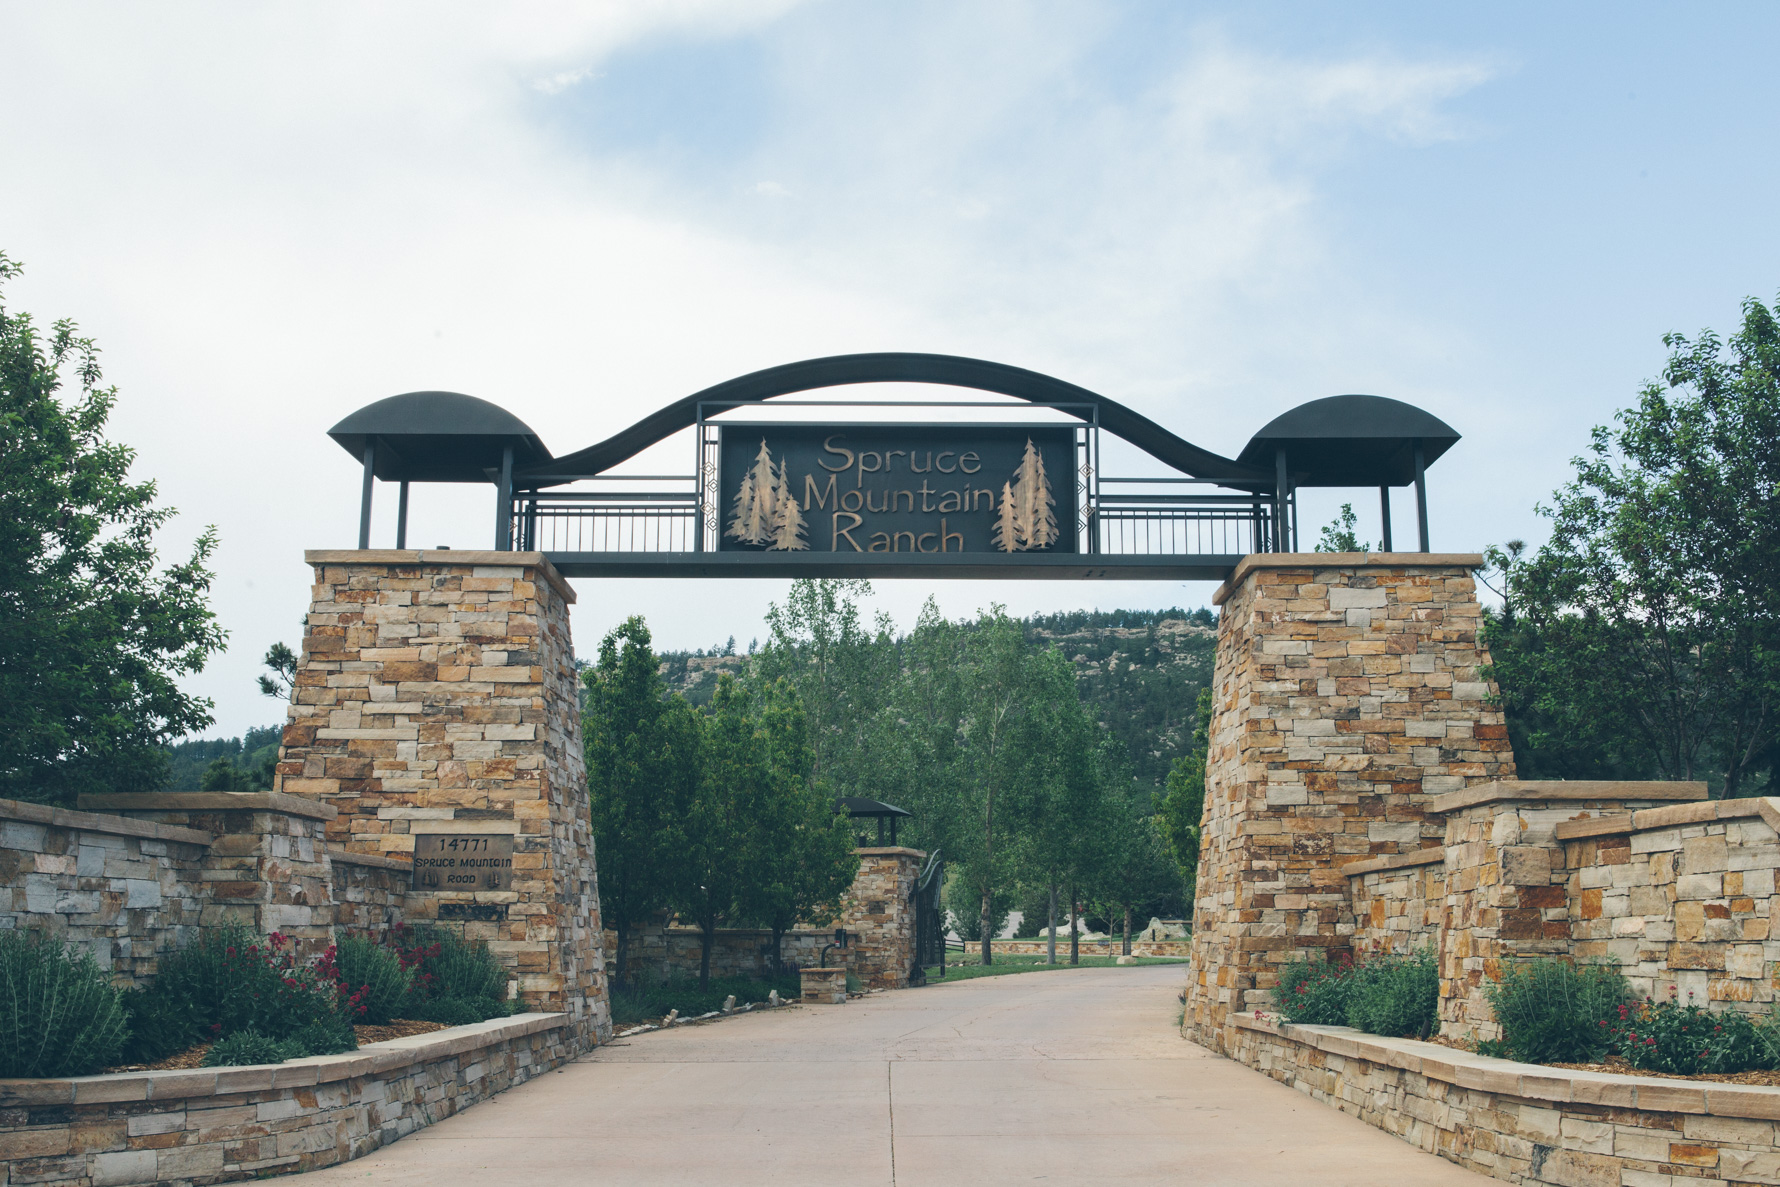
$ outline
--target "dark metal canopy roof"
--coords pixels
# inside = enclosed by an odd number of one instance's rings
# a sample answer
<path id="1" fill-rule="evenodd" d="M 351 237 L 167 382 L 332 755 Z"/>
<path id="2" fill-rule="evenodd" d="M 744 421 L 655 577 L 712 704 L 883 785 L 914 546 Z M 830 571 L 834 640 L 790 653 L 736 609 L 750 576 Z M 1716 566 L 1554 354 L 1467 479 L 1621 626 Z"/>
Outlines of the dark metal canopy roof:
<path id="1" fill-rule="evenodd" d="M 1271 453 L 1261 467 L 1234 461 L 1191 444 L 1137 412 L 1092 391 L 1045 374 L 985 360 L 927 353 L 881 352 L 826 357 L 785 364 L 734 378 L 680 399 L 604 441 L 514 474 L 516 486 L 549 486 L 599 474 L 696 422 L 700 403 L 761 403 L 769 398 L 842 385 L 877 382 L 910 382 L 956 386 L 1010 396 L 1037 404 L 1075 404 L 1060 410 L 1087 421 L 1097 415 L 1099 425 L 1176 469 L 1193 476 L 1239 487 L 1270 489 L 1273 479 Z"/>
<path id="2" fill-rule="evenodd" d="M 840 797 L 835 800 L 835 811 L 846 811 L 850 817 L 865 818 L 912 817 L 912 812 L 876 800 L 860 797 Z"/>
<path id="3" fill-rule="evenodd" d="M 456 392 L 424 391 L 396 395 L 365 406 L 336 424 L 327 434 L 356 458 L 362 459 L 367 440 L 375 442 L 373 468 L 377 478 L 387 481 L 449 482 L 488 482 L 492 471 L 500 470 L 504 448 L 513 447 L 515 466 L 547 462 L 552 456 L 534 431 L 509 412 L 485 400 Z"/>
<path id="4" fill-rule="evenodd" d="M 1253 436 L 1237 460 L 1253 467 L 1273 467 L 1277 450 L 1284 449 L 1294 485 L 1310 487 L 1373 486 L 1402 486 L 1415 482 L 1414 448 L 1420 441 L 1425 469 L 1459 440 L 1461 435 L 1432 414 L 1407 403 L 1375 395 L 1347 394 L 1311 401 L 1280 415 Z"/>

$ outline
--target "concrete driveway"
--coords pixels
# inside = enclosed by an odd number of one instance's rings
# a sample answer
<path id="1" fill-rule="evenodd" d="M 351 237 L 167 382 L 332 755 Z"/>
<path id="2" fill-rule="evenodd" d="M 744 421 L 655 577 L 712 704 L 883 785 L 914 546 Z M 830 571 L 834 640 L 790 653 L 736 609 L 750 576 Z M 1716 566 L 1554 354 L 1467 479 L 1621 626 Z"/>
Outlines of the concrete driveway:
<path id="1" fill-rule="evenodd" d="M 430 1187 L 554 1184 L 872 1185 L 971 1187 L 1036 1181 L 1371 1187 L 1490 1183 L 1179 1038 L 1176 1026 L 1183 966 L 1062 970 L 987 978 L 869 996 L 842 1006 L 803 1006 L 624 1039 L 359 1160 L 306 1176 L 314 1183 L 426 1184 Z"/>

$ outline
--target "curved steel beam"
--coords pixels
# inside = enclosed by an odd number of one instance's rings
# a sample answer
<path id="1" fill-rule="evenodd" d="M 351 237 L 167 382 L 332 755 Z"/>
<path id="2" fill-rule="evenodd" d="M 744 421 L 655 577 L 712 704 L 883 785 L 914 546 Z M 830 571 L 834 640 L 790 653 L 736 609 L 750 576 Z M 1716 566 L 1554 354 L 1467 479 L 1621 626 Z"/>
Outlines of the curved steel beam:
<path id="1" fill-rule="evenodd" d="M 513 471 L 516 485 L 549 486 L 599 474 L 679 431 L 695 424 L 700 402 L 759 403 L 776 396 L 857 383 L 904 382 L 948 385 L 1001 394 L 1042 405 L 1068 403 L 1095 405 L 1100 426 L 1168 465 L 1191 476 L 1246 488 L 1271 489 L 1275 478 L 1271 471 L 1237 462 L 1191 444 L 1137 412 L 1099 394 L 1048 375 L 1000 363 L 955 356 L 922 353 L 882 352 L 825 357 L 781 365 L 731 379 L 683 398 L 605 440 L 585 449 Z M 1061 409 L 1084 420 L 1090 418 L 1079 410 Z"/>

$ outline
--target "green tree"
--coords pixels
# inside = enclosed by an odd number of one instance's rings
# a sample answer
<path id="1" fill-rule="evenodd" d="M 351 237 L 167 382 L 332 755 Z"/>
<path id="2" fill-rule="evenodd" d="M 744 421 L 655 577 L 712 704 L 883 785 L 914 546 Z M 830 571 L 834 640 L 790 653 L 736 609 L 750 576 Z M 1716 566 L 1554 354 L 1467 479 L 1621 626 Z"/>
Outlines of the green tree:
<path id="1" fill-rule="evenodd" d="M 807 722 L 800 698 L 786 682 L 779 680 L 758 689 L 753 698 L 766 769 L 764 785 L 750 817 L 746 822 L 739 909 L 740 915 L 772 930 L 775 966 L 781 961 L 783 934 L 801 921 L 826 922 L 834 917 L 859 868 L 847 817 L 834 811 L 833 800 L 811 777 L 813 760 L 808 743 Z"/>
<path id="2" fill-rule="evenodd" d="M 584 743 L 603 920 L 617 935 L 616 978 L 628 977 L 628 941 L 634 926 L 671 903 L 686 870 L 681 827 L 699 781 L 701 729 L 696 714 L 682 699 L 665 695 L 657 677 L 657 662 L 643 618 L 635 615 L 602 639 L 596 664 L 584 671 Z"/>
<path id="3" fill-rule="evenodd" d="M 1743 303 L 1744 323 L 1725 343 L 1708 331 L 1694 341 L 1673 333 L 1663 340 L 1671 352 L 1661 383 L 1646 384 L 1636 406 L 1617 414 L 1618 427 L 1596 427 L 1589 454 L 1575 460 L 1576 476 L 1540 511 L 1552 520 L 1552 536 L 1531 560 L 1511 568 L 1509 607 L 1485 627 L 1505 708 L 1530 736 L 1529 764 L 1657 771 L 1671 779 L 1707 778 L 1722 796 L 1760 794 L 1772 766 L 1780 704 L 1780 349 L 1780 327 L 1769 309 L 1753 299 Z"/>
<path id="4" fill-rule="evenodd" d="M 1166 910 L 1161 904 L 1171 903 L 1181 897 L 1182 877 L 1165 845 L 1155 815 L 1155 796 L 1146 787 L 1127 777 L 1109 786 L 1103 826 L 1108 841 L 1091 898 L 1111 928 L 1122 924 L 1123 936 L 1122 952 L 1130 954 L 1133 909 Z"/>
<path id="5" fill-rule="evenodd" d="M 282 699 L 288 696 L 293 685 L 298 661 L 296 653 L 287 645 L 281 642 L 273 642 L 262 661 L 269 674 L 261 674 L 258 678 L 259 691 L 265 696 Z"/>
<path id="6" fill-rule="evenodd" d="M 701 933 L 700 988 L 709 985 L 711 953 L 718 924 L 738 915 L 751 890 L 749 835 L 753 825 L 772 799 L 774 779 L 765 738 L 753 719 L 747 695 L 732 675 L 721 677 L 707 716 L 702 719 L 702 760 L 695 792 L 684 813 L 681 828 L 685 865 L 673 896 L 677 912 L 698 926 Z"/>
<path id="7" fill-rule="evenodd" d="M 1175 761 L 1170 771 L 1155 819 L 1165 850 L 1172 858 L 1182 880 L 1186 905 L 1190 916 L 1196 895 L 1196 876 L 1200 847 L 1213 702 L 1211 689 L 1201 689 L 1196 706 L 1197 721 L 1191 749 Z"/>
<path id="8" fill-rule="evenodd" d="M 864 795 L 873 778 L 874 733 L 900 667 L 888 617 L 880 616 L 873 629 L 863 621 L 858 602 L 872 593 L 868 581 L 805 579 L 794 582 L 784 604 L 772 603 L 766 616 L 769 640 L 752 659 L 751 667 L 757 678 L 770 682 L 783 677 L 798 693 L 806 710 L 813 778 L 837 795 Z"/>
<path id="9" fill-rule="evenodd" d="M 211 702 L 182 692 L 176 677 L 197 672 L 226 642 L 206 599 L 212 576 L 206 565 L 217 543 L 214 529 L 205 529 L 185 561 L 160 570 L 154 536 L 175 511 L 155 506 L 156 484 L 128 481 L 134 451 L 103 436 L 117 390 L 102 386 L 97 347 L 63 319 L 43 335 L 28 314 L 11 313 L 0 303 L 0 797 L 67 804 L 84 792 L 155 791 L 167 780 L 166 743 L 212 723 Z M 18 275 L 20 267 L 0 253 L 0 285 Z M 79 388 L 75 397 L 61 395 L 69 381 Z"/>
<path id="10" fill-rule="evenodd" d="M 1351 504 L 1343 503 L 1336 519 L 1322 528 L 1319 541 L 1315 548 L 1316 552 L 1364 552 L 1369 550 L 1369 544 L 1358 539 L 1356 532 L 1357 517 Z"/>

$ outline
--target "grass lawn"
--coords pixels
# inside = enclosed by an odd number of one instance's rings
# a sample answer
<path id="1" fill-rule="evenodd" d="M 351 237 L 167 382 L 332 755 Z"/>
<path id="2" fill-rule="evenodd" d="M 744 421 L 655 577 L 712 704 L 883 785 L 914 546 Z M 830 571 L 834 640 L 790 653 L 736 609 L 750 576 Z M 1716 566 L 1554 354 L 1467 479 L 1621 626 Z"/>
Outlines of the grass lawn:
<path id="1" fill-rule="evenodd" d="M 927 968 L 928 985 L 972 978 L 1093 967 L 1134 967 L 1116 965 L 1116 957 L 1083 956 L 1078 965 L 1070 965 L 1065 948 L 1059 952 L 1057 965 L 1046 965 L 1043 954 L 995 954 L 995 963 L 985 966 L 974 962 L 977 958 L 969 954 L 959 958 L 973 963 L 951 963 L 950 954 L 942 979 L 938 966 Z M 1184 965 L 1190 962 L 1183 958 L 1138 957 L 1137 965 Z"/>

